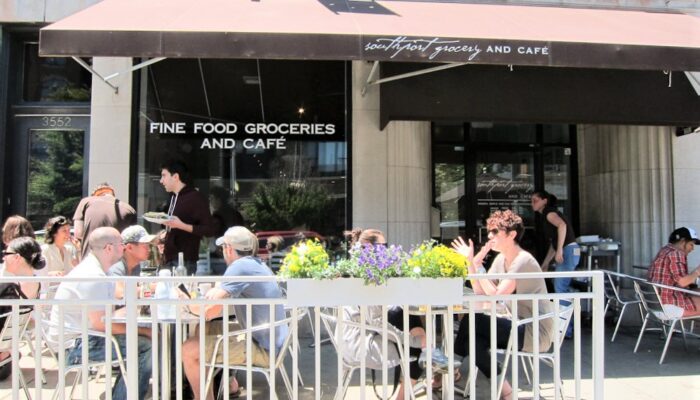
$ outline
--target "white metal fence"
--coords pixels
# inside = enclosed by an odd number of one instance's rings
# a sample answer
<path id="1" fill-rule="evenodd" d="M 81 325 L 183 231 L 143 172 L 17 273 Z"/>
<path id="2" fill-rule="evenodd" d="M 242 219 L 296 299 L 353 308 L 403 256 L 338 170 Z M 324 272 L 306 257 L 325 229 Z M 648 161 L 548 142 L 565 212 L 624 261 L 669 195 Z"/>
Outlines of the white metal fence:
<path id="1" fill-rule="evenodd" d="M 67 366 L 66 352 L 72 344 L 68 339 L 74 335 L 86 343 L 92 332 L 87 310 L 104 309 L 105 345 L 104 391 L 106 399 L 110 399 L 118 364 L 112 354 L 114 347 L 112 322 L 125 323 L 125 351 L 126 388 L 129 399 L 138 399 L 139 364 L 138 355 L 138 327 L 145 328 L 151 335 L 151 368 L 150 395 L 155 400 L 168 398 L 171 384 L 178 400 L 183 393 L 182 342 L 193 335 L 200 340 L 198 349 L 200 385 L 193 389 L 204 399 L 206 377 L 210 376 L 210 359 L 205 352 L 205 343 L 216 339 L 193 327 L 208 324 L 203 315 L 194 317 L 185 310 L 188 305 L 224 304 L 223 322 L 233 316 L 228 306 L 242 305 L 246 307 L 246 326 L 251 327 L 252 306 L 268 307 L 272 316 L 276 305 L 285 305 L 285 299 L 228 298 L 224 300 L 139 298 L 139 286 L 166 280 L 192 286 L 203 282 L 214 283 L 230 280 L 230 277 L 207 277 L 169 278 L 147 277 L 133 278 L 109 277 L 104 280 L 125 283 L 125 299 L 106 301 L 84 300 L 65 301 L 47 298 L 23 300 L 0 299 L 0 305 L 12 306 L 3 333 L 10 345 L 0 349 L 12 353 L 12 399 L 25 397 L 19 366 L 20 347 L 27 345 L 34 364 L 34 388 L 28 390 L 33 399 L 42 399 L 45 371 L 56 370 L 57 384 L 50 387 L 55 398 L 67 398 L 65 389 L 72 386 L 72 372 L 80 372 L 80 381 L 76 383 L 83 399 L 99 397 L 99 393 L 90 392 L 89 380 L 98 367 L 97 363 Z M 449 358 L 448 370 L 443 379 L 443 398 L 452 399 L 456 397 L 454 378 L 454 316 L 467 319 L 471 333 L 468 343 L 469 354 L 475 354 L 474 322 L 477 302 L 490 301 L 490 330 L 496 332 L 497 301 L 511 310 L 513 327 L 510 342 L 517 343 L 517 325 L 528 322 L 517 319 L 518 301 L 532 302 L 533 320 L 559 317 L 565 308 L 558 300 L 568 300 L 572 302 L 574 332 L 572 357 L 563 358 L 560 349 L 560 331 L 555 329 L 550 357 L 555 365 L 573 365 L 573 388 L 566 386 L 567 397 L 582 398 L 581 385 L 584 365 L 590 362 L 593 399 L 604 399 L 604 276 L 602 271 L 562 273 L 490 274 L 491 279 L 515 279 L 569 277 L 592 279 L 591 292 L 560 294 L 521 294 L 489 296 L 465 295 L 462 304 L 443 307 L 418 307 L 425 317 L 427 342 L 442 347 Z M 253 399 L 253 373 L 269 370 L 269 398 L 332 398 L 341 394 L 342 390 L 322 390 L 322 382 L 336 382 L 341 389 L 344 383 L 344 357 L 337 356 L 336 370 L 322 367 L 321 352 L 344 353 L 342 339 L 332 346 L 321 347 L 321 342 L 329 333 L 322 322 L 322 315 L 342 315 L 320 306 L 309 309 L 293 308 L 287 310 L 290 337 L 287 348 L 271 346 L 268 365 L 254 365 L 249 355 L 238 368 L 245 371 L 247 399 Z M 533 324 L 534 352 L 528 355 L 512 349 L 504 368 L 513 388 L 513 399 L 524 386 L 521 359 L 531 357 L 538 361 L 543 355 L 538 352 L 539 324 Z M 383 321 L 380 326 L 367 326 L 366 307 L 360 307 L 360 323 L 338 319 L 335 329 L 342 330 L 354 324 L 364 339 L 368 330 L 376 330 L 381 337 L 382 354 L 387 354 L 391 343 L 386 316 L 388 304 L 382 306 Z M 592 301 L 592 330 L 590 352 L 582 354 L 582 302 Z M 304 364 L 304 370 L 313 369 L 313 385 L 300 393 L 300 351 L 314 351 L 313 368 Z M 541 364 L 535 361 L 527 375 L 534 398 L 540 398 Z M 313 349 L 299 346 L 299 325 L 308 321 L 313 324 Z M 359 398 L 365 398 L 368 384 L 363 345 L 359 368 Z M 64 319 L 67 307 L 79 307 L 81 315 L 80 325 L 76 331 L 67 326 Z M 496 371 L 498 352 L 491 351 L 491 399 L 497 399 L 499 380 Z M 409 353 L 408 317 L 411 304 L 404 308 L 404 332 L 397 344 L 405 355 Z M 391 393 L 387 360 L 384 356 L 379 391 L 386 399 Z M 41 281 L 44 288 L 66 281 L 88 281 L 83 278 L 31 277 L 22 281 Z M 158 305 L 173 304 L 177 307 L 176 317 L 171 324 L 158 317 Z M 55 307 L 54 323 L 58 324 L 58 338 L 50 339 L 43 334 L 50 322 L 48 309 Z M 24 332 L 20 322 L 23 309 L 33 307 L 33 320 Z M 558 367 L 553 369 L 554 399 L 560 399 L 560 375 Z M 474 357 L 467 357 L 463 368 L 469 376 L 476 377 Z M 276 277 L 235 277 L 236 282 L 276 281 Z M 546 315 L 540 313 L 538 303 L 543 300 L 552 301 L 553 313 Z M 436 313 L 443 316 L 444 327 L 441 336 L 436 333 L 433 317 Z M 471 399 L 477 399 L 475 378 L 463 389 Z M 229 365 L 229 340 L 222 340 L 221 345 L 224 357 L 223 365 Z M 268 330 L 271 343 L 275 343 L 275 322 L 255 328 Z M 402 358 L 402 381 L 408 382 L 409 359 Z M 249 333 L 245 338 L 246 354 L 250 355 L 255 343 Z M 229 323 L 223 323 L 223 336 L 238 333 Z M 228 397 L 229 373 L 222 373 L 223 389 Z M 434 393 L 428 377 L 425 390 L 429 399 Z M 0 282 L 17 282 L 19 277 L 0 277 Z M 170 339 L 177 343 L 172 351 L 162 343 Z M 425 376 L 433 377 L 432 364 L 427 362 Z M 83 346 L 82 360 L 88 359 L 88 346 Z M 151 318 L 140 315 L 143 309 L 151 309 Z M 173 383 L 165 371 L 174 368 Z M 495 350 L 496 334 L 491 336 L 491 348 Z M 280 375 L 284 384 L 280 391 L 277 384 Z M 411 398 L 412 390 L 406 390 L 405 399 Z M 488 275 L 475 275 L 469 278 L 484 278 Z M 429 361 L 432 346 L 427 345 Z M 47 354 L 55 354 L 55 363 Z M 172 328 L 174 338 L 168 337 Z"/>

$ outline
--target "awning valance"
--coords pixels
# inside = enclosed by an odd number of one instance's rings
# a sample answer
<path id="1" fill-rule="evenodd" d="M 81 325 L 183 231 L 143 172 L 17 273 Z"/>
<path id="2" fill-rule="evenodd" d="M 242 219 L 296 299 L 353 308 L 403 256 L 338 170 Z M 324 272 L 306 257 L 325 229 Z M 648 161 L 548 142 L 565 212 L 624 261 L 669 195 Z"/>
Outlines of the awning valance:
<path id="1" fill-rule="evenodd" d="M 270 0 L 104 0 L 99 3 L 42 29 L 40 35 L 40 54 L 44 56 L 101 56 L 207 58 L 321 59 L 433 62 L 468 62 L 478 64 L 500 64 L 637 69 L 700 70 L 700 18 L 680 13 L 662 13 L 635 11 L 417 1 Z"/>

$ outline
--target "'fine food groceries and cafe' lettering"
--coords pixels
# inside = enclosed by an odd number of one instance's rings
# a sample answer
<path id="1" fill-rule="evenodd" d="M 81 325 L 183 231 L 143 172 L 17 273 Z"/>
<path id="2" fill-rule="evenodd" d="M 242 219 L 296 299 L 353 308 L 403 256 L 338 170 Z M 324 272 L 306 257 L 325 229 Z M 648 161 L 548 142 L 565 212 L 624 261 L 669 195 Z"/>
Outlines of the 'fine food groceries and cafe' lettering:
<path id="1" fill-rule="evenodd" d="M 177 122 L 168 123 L 162 122 L 150 122 L 148 130 L 149 134 L 172 135 L 188 135 L 196 137 L 203 137 L 201 142 L 200 149 L 230 149 L 241 147 L 248 149 L 286 149 L 286 139 L 297 140 L 314 135 L 315 139 L 338 140 L 329 138 L 336 135 L 336 124 L 310 123 L 251 123 L 241 124 L 233 123 L 197 122 L 193 123 Z"/>
<path id="2" fill-rule="evenodd" d="M 472 40 L 433 38 L 411 38 L 403 36 L 395 37 L 381 37 L 372 39 L 366 42 L 364 46 L 365 55 L 375 57 L 379 59 L 426 59 L 434 61 L 454 61 L 469 62 L 488 61 L 492 59 L 513 60 L 521 60 L 526 57 L 547 60 L 550 55 L 550 49 L 546 44 L 524 43 L 517 42 L 507 43 L 485 40 Z"/>

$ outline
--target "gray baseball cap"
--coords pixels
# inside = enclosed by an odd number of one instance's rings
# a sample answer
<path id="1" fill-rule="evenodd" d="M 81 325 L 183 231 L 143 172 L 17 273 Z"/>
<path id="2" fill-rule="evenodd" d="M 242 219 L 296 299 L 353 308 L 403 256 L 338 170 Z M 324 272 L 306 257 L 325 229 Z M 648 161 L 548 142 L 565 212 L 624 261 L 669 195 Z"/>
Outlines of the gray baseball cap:
<path id="1" fill-rule="evenodd" d="M 123 243 L 151 243 L 156 237 L 156 235 L 149 234 L 144 227 L 137 225 L 133 225 L 124 229 L 121 234 L 122 239 Z"/>

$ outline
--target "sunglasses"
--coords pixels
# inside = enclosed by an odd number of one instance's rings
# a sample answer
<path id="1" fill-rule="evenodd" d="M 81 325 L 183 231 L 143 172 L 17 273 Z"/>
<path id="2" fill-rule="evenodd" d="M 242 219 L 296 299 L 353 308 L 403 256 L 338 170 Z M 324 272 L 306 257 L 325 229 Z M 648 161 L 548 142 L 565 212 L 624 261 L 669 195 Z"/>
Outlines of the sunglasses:
<path id="1" fill-rule="evenodd" d="M 499 229 L 493 228 L 495 229 L 491 229 L 487 231 L 489 235 L 490 234 L 494 236 L 498 234 L 499 233 Z"/>
<path id="2" fill-rule="evenodd" d="M 2 256 L 4 257 L 9 255 L 18 254 L 18 253 L 10 251 L 2 251 Z"/>

